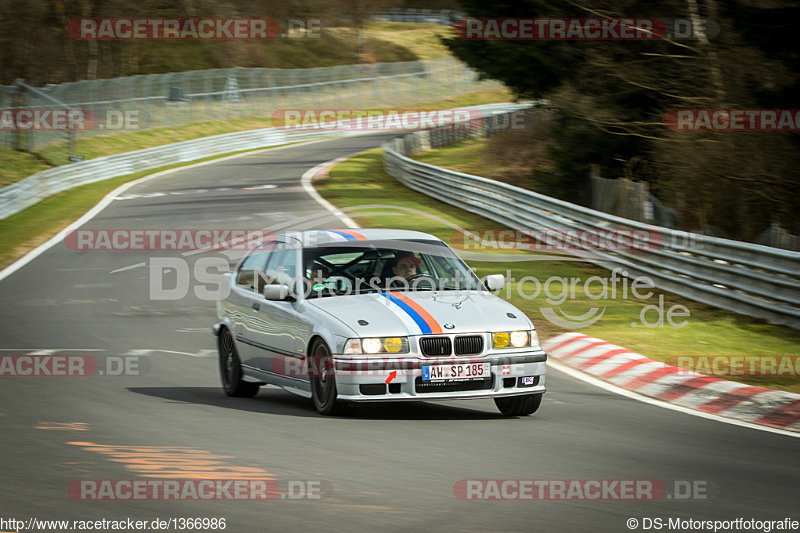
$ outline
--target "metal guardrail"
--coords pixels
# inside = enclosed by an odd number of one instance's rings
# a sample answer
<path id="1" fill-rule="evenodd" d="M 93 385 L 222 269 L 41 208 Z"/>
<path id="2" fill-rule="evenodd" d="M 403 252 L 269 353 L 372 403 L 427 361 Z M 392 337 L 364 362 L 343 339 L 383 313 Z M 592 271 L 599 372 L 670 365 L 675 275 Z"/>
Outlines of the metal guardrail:
<path id="1" fill-rule="evenodd" d="M 296 129 L 270 128 L 231 133 L 197 139 L 99 158 L 52 168 L 29 177 L 19 182 L 0 189 L 0 221 L 52 195 L 74 187 L 173 164 L 191 161 L 217 155 L 299 142 L 333 136 L 355 135 L 362 132 L 345 127 L 335 128 L 310 124 Z M 464 108 L 490 115 L 518 108 L 520 104 L 490 104 Z"/>
<path id="2" fill-rule="evenodd" d="M 461 18 L 464 18 L 464 14 L 453 10 L 410 9 L 393 8 L 387 11 L 372 16 L 372 20 L 395 22 L 418 23 L 426 23 L 444 25 L 450 25 L 455 21 Z"/>
<path id="3" fill-rule="evenodd" d="M 392 139 L 383 145 L 385 170 L 408 187 L 445 202 L 535 236 L 535 231 L 545 229 L 567 236 L 579 232 L 596 236 L 598 246 L 584 245 L 580 255 L 590 262 L 609 269 L 623 267 L 630 276 L 648 276 L 656 287 L 693 300 L 783 325 L 800 329 L 800 253 L 759 245 L 689 233 L 629 220 L 545 196 L 535 192 L 481 177 L 457 172 L 416 161 L 407 157 L 417 151 L 448 145 L 470 137 L 486 135 L 503 128 L 508 119 L 497 115 L 487 119 L 480 130 L 466 131 L 434 129 L 411 133 Z M 611 230 L 640 230 L 647 235 L 647 249 L 621 250 L 603 244 L 602 234 Z"/>

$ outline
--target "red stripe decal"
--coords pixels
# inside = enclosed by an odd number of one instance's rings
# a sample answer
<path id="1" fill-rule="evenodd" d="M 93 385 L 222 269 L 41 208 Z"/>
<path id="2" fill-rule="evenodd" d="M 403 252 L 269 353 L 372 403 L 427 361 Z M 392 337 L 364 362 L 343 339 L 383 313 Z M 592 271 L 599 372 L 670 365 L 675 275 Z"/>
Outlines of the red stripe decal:
<path id="1" fill-rule="evenodd" d="M 358 240 L 367 240 L 367 239 L 363 234 L 350 230 L 340 229 L 335 230 L 350 235 Z"/>
<path id="2" fill-rule="evenodd" d="M 399 292 L 390 292 L 391 295 L 399 299 L 405 303 L 420 315 L 430 328 L 433 334 L 440 334 L 444 332 L 441 327 L 432 316 L 427 311 L 414 301 Z"/>

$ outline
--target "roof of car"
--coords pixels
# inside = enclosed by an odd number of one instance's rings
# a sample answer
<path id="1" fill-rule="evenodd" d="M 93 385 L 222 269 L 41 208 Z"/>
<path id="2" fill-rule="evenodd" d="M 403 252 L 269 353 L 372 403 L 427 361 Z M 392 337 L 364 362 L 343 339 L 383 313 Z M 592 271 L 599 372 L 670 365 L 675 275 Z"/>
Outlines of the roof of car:
<path id="1" fill-rule="evenodd" d="M 380 228 L 359 229 L 318 229 L 299 232 L 285 232 L 284 236 L 300 240 L 306 245 L 314 245 L 352 241 L 391 240 L 441 240 L 434 236 L 423 232 L 407 230 Z"/>

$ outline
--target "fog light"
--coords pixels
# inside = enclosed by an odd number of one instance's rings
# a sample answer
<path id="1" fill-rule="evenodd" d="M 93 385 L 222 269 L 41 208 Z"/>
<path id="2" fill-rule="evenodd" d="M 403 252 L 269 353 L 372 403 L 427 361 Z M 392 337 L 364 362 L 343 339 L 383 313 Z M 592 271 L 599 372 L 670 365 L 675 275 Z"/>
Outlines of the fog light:
<path id="1" fill-rule="evenodd" d="M 501 333 L 497 333 L 493 334 L 493 342 L 494 348 L 504 348 L 508 346 L 510 342 L 510 334 L 507 332 L 503 332 Z"/>
<path id="2" fill-rule="evenodd" d="M 402 338 L 386 338 L 384 342 L 384 347 L 387 353 L 396 353 L 400 352 L 403 346 Z"/>

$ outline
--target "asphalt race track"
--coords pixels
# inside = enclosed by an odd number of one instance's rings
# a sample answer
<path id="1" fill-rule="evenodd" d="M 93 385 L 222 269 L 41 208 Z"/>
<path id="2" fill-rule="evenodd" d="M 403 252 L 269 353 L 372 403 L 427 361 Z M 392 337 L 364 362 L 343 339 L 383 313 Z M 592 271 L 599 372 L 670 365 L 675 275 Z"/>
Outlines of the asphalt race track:
<path id="1" fill-rule="evenodd" d="M 216 318 L 214 303 L 190 294 L 179 300 L 150 300 L 149 277 L 151 257 L 183 257 L 179 252 L 127 251 L 75 251 L 60 243 L 0 282 L 0 355 L 47 354 L 88 355 L 100 361 L 105 374 L 86 377 L 0 377 L 1 518 L 83 520 L 130 518 L 149 521 L 177 517 L 225 518 L 228 532 L 293 531 L 629 531 L 625 520 L 646 518 L 710 520 L 797 518 L 800 495 L 800 440 L 705 419 L 625 398 L 550 369 L 542 409 L 530 418 L 501 418 L 491 400 L 362 406 L 347 418 L 318 416 L 310 401 L 267 386 L 253 399 L 226 398 L 219 384 L 213 324 Z M 300 187 L 300 176 L 316 164 L 379 145 L 389 134 L 345 138 L 264 151 L 171 173 L 133 186 L 85 225 L 90 228 L 213 228 L 246 229 L 270 227 L 325 211 Z M 83 501 L 69 496 L 67 488 L 73 480 L 192 478 L 273 478 L 284 491 L 302 481 L 320 485 L 320 498 L 279 498 L 267 501 Z M 680 499 L 676 493 L 655 501 L 464 501 L 454 496 L 454 484 L 469 479 L 658 480 L 672 493 L 675 480 L 694 482 L 705 488 L 706 498 Z M 118 376 L 117 362 L 134 361 L 139 369 Z M 329 219 L 309 222 L 308 227 L 340 227 Z"/>

